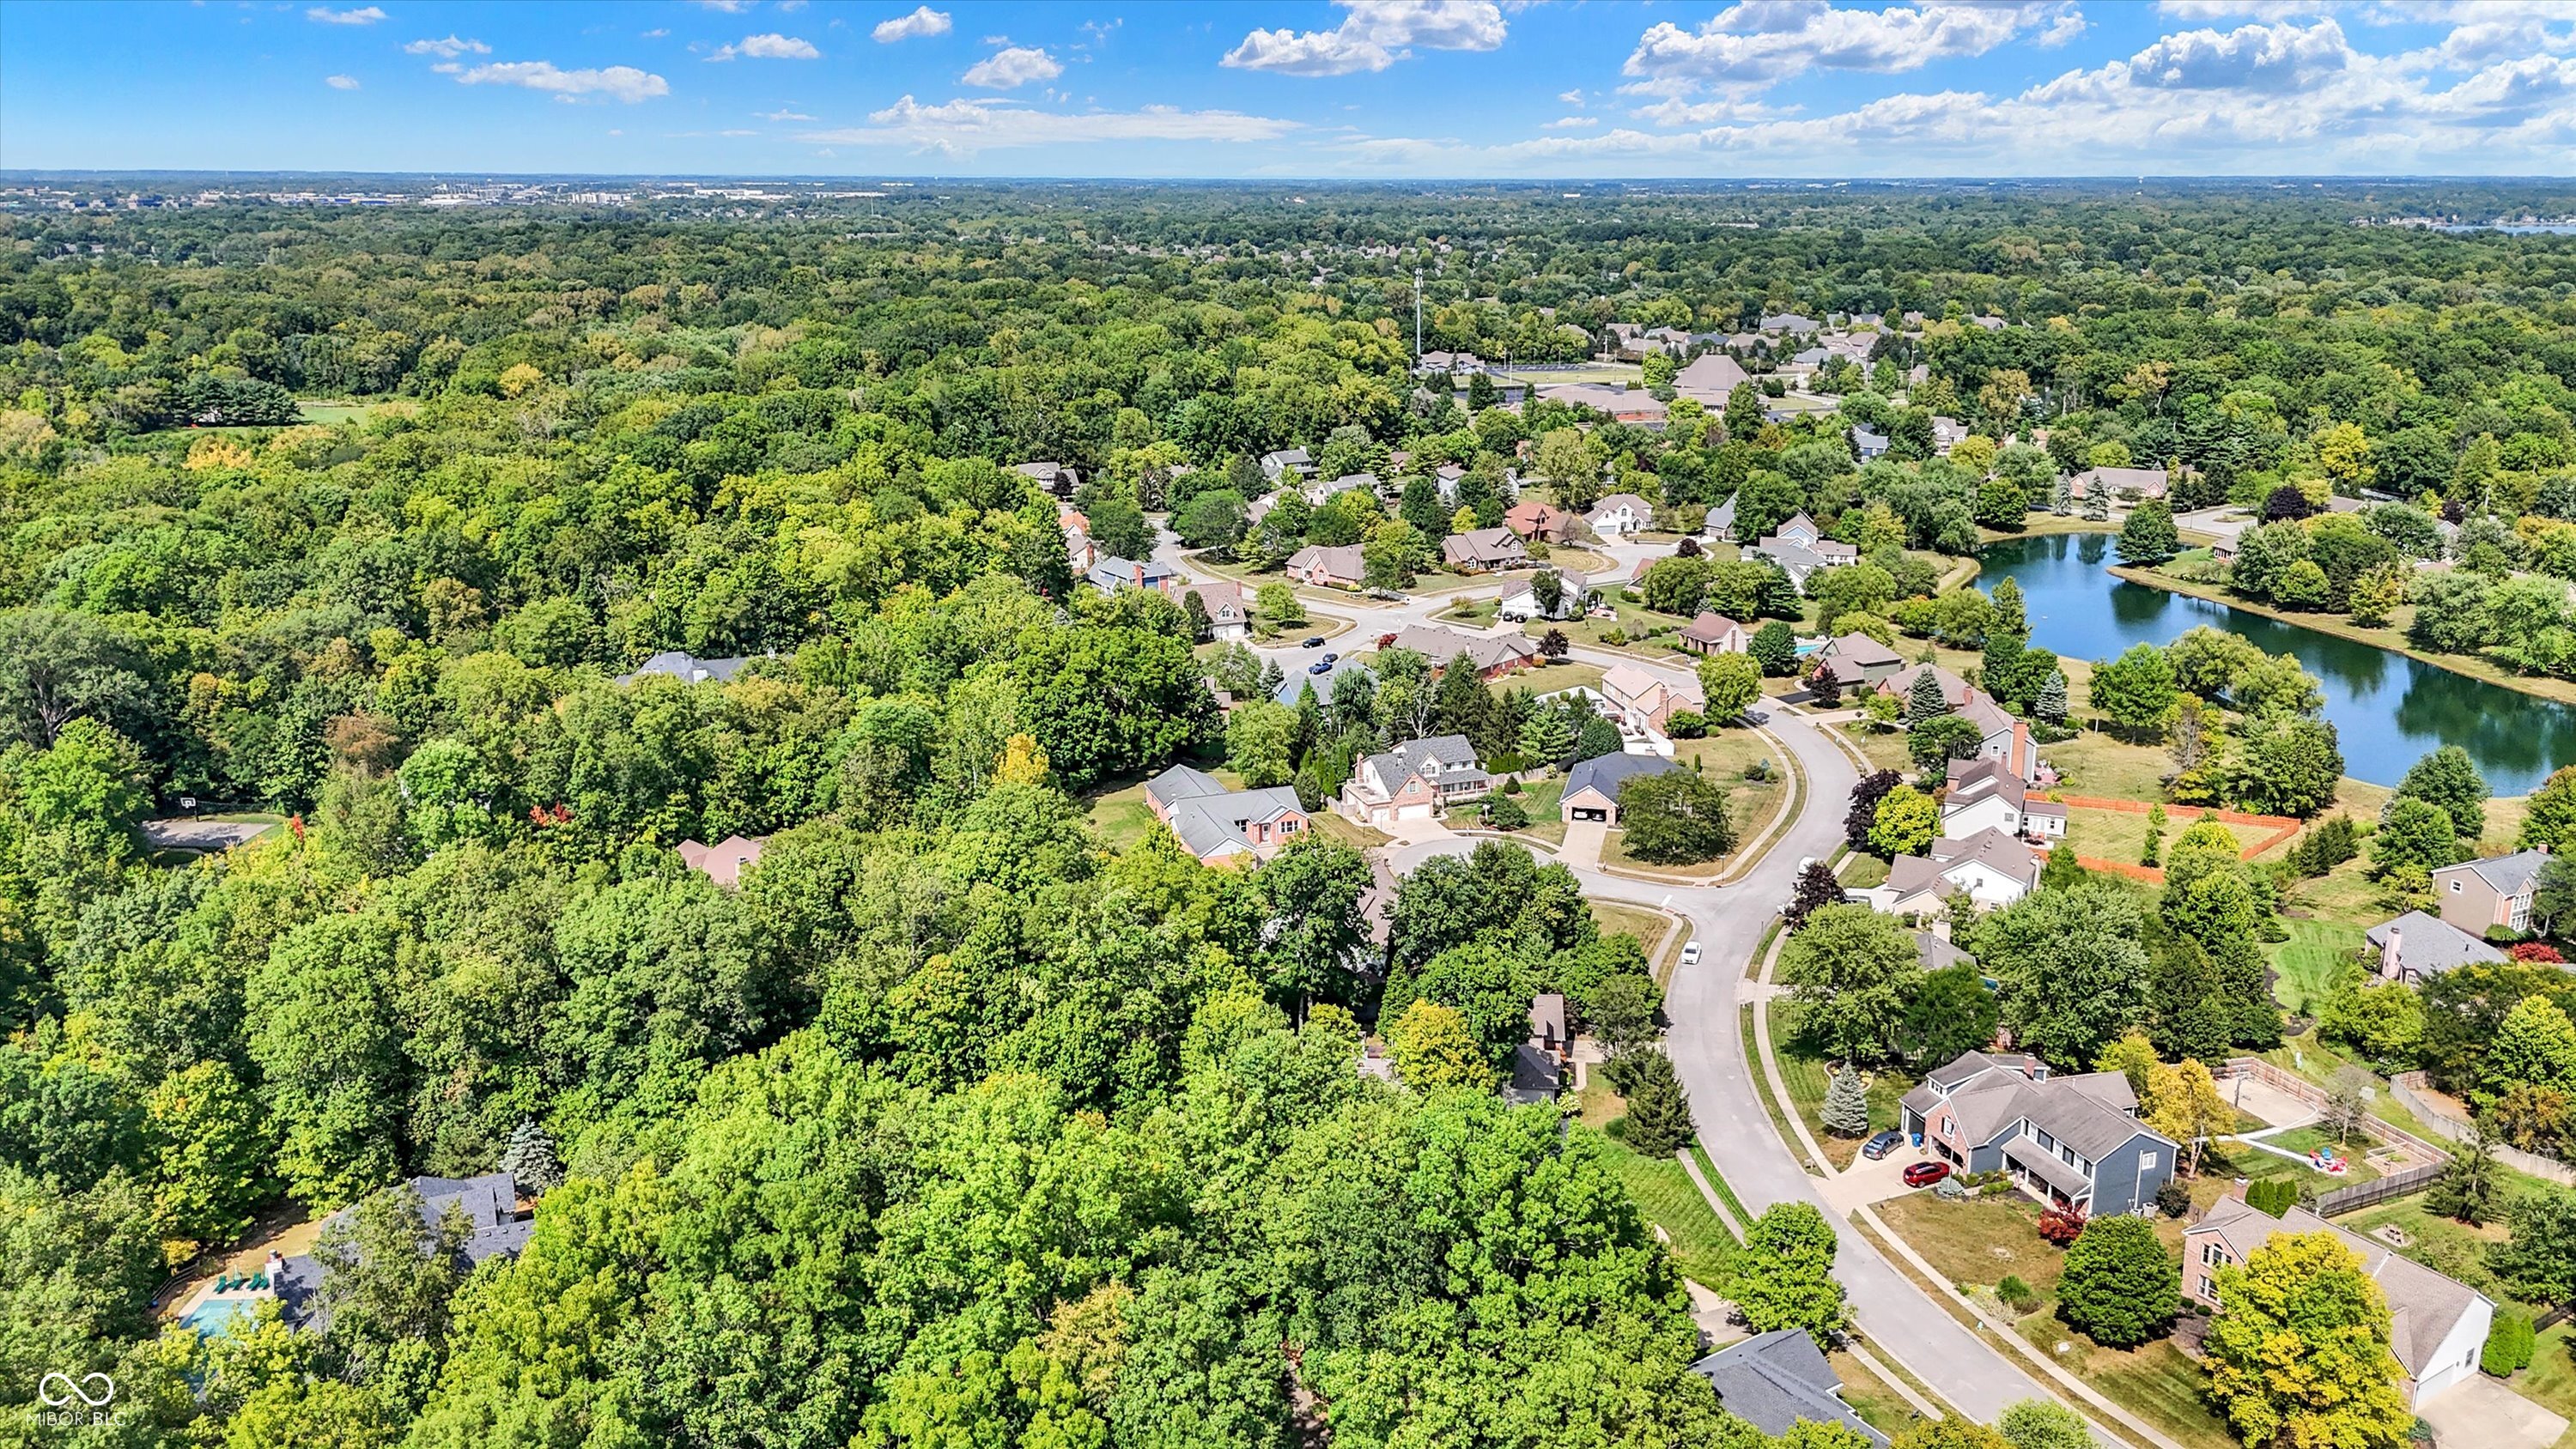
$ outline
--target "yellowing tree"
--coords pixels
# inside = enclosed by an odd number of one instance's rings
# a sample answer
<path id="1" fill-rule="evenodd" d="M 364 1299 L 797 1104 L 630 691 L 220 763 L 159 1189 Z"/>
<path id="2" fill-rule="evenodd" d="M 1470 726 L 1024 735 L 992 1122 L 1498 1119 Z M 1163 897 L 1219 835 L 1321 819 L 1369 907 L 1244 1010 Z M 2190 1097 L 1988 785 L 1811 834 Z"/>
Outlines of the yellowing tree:
<path id="1" fill-rule="evenodd" d="M 499 387 L 505 396 L 516 399 L 543 382 L 543 373 L 531 364 L 520 362 L 512 365 L 501 372 L 498 378 Z"/>
<path id="2" fill-rule="evenodd" d="M 246 468 L 252 465 L 255 456 L 248 448 L 218 434 L 209 433 L 200 436 L 193 441 L 182 467 L 192 471 Z"/>
<path id="3" fill-rule="evenodd" d="M 1001 783 L 1032 785 L 1043 784 L 1050 770 L 1050 761 L 1044 749 L 1028 734 L 1022 733 L 1009 736 L 995 768 L 995 779 Z"/>
<path id="4" fill-rule="evenodd" d="M 2189 1170 L 2196 1174 L 2204 1141 L 2226 1137 L 2234 1126 L 2235 1114 L 2204 1064 L 2192 1059 L 2173 1066 L 2158 1064 L 2148 1070 L 2149 1085 L 2141 1105 L 2148 1126 L 2181 1144 L 2189 1155 Z"/>
<path id="5" fill-rule="evenodd" d="M 2373 475 L 2369 461 L 2370 443 L 2366 434 L 2354 423 L 2338 422 L 2319 431 L 2314 437 L 2313 442 L 2318 461 L 2332 484 L 2347 490 L 2356 490 L 2370 482 Z"/>
<path id="6" fill-rule="evenodd" d="M 2224 1266 L 2216 1272 L 2221 1310 L 2204 1345 L 2212 1396 L 2241 1441 L 2250 1446 L 2283 1446 L 2287 1449 L 2395 1449 L 2405 1443 L 2414 1416 L 2395 1383 L 2403 1371 L 2391 1351 L 2391 1316 L 2384 1298 L 2358 1257 L 2329 1232 L 2274 1235 L 2241 1266 Z"/>
<path id="7" fill-rule="evenodd" d="M 1420 1092 L 1450 1087 L 1489 1088 L 1497 1076 L 1472 1028 L 1458 1010 L 1418 997 L 1386 1031 L 1387 1042 L 1403 1083 Z"/>

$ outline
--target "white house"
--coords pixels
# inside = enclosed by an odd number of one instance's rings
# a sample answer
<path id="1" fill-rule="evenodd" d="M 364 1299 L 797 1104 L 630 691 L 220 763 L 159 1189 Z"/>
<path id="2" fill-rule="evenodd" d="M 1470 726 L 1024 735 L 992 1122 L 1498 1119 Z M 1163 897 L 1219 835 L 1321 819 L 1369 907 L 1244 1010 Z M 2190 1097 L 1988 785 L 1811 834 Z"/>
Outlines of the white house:
<path id="1" fill-rule="evenodd" d="M 1863 893 L 1875 908 L 1897 914 L 1927 914 L 1940 908 L 1950 896 L 1964 895 L 1980 910 L 2010 906 L 2037 888 L 2044 856 L 2012 835 L 1990 828 L 1967 838 L 1944 837 L 1933 841 L 1926 856 L 1898 856 L 1892 863 L 1887 883 Z"/>
<path id="2" fill-rule="evenodd" d="M 1505 619 L 1563 619 L 1581 614 L 1589 594 L 1583 582 L 1578 579 L 1568 579 L 1560 575 L 1560 590 L 1557 608 L 1550 610 L 1541 605 L 1532 581 L 1523 581 L 1504 591 L 1498 601 L 1498 614 Z"/>
<path id="3" fill-rule="evenodd" d="M 2068 818 L 2065 803 L 2029 795 L 2024 781 L 2010 771 L 2005 761 L 1982 756 L 1973 760 L 1953 760 L 1947 768 L 1947 790 L 1941 804 L 1941 833 L 1962 840 L 1989 829 L 2046 842 L 2064 837 Z"/>
<path id="4" fill-rule="evenodd" d="M 1585 516 L 1586 521 L 1596 534 L 1607 540 L 1615 540 L 1652 526 L 1652 505 L 1634 493 L 1614 493 L 1599 500 Z"/>
<path id="5" fill-rule="evenodd" d="M 1346 818 L 1377 827 L 1400 821 L 1426 820 L 1444 812 L 1449 805 L 1483 796 L 1491 786 L 1491 777 L 1478 765 L 1471 743 L 1462 735 L 1442 735 L 1402 742 L 1385 752 L 1362 759 L 1334 804 Z"/>
<path id="6" fill-rule="evenodd" d="M 1241 586 L 1235 583 L 1211 581 L 1191 584 L 1184 591 L 1184 598 L 1190 593 L 1197 593 L 1209 616 L 1211 638 L 1217 641 L 1237 641 L 1250 637 L 1252 609 Z"/>

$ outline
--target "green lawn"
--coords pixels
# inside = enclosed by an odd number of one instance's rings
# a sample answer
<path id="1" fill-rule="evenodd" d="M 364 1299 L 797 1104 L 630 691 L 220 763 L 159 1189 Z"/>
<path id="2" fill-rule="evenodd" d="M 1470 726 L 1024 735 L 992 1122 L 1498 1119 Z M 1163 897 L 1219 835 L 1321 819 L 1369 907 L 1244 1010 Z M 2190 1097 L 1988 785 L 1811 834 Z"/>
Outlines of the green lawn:
<path id="1" fill-rule="evenodd" d="M 1831 1077 L 1824 1058 L 1783 1032 L 1783 1022 L 1775 1010 L 1772 1025 L 1782 1079 L 1793 1107 L 1836 1169 L 1849 1166 L 1865 1140 L 1829 1135 L 1821 1120 L 1822 1105 Z M 1871 1132 L 1895 1127 L 1900 1123 L 1899 1098 L 1914 1085 L 1913 1079 L 1898 1071 L 1883 1071 L 1872 1076 L 1869 1087 Z"/>
<path id="2" fill-rule="evenodd" d="M 2486 1265 L 2488 1250 L 2507 1236 L 2503 1224 L 2495 1221 L 2476 1229 L 2431 1212 L 2425 1206 L 2425 1195 L 2418 1193 L 2338 1217 L 2336 1225 L 2376 1241 L 2375 1230 L 2394 1224 L 2411 1240 L 2396 1251 L 2502 1301 L 2506 1295 Z M 2535 1181 L 2514 1173 L 2524 1184 Z"/>
<path id="3" fill-rule="evenodd" d="M 340 401 L 336 402 L 303 401 L 298 405 L 304 421 L 321 426 L 336 426 L 344 422 L 351 422 L 363 426 L 378 405 L 369 403 Z"/>
<path id="4" fill-rule="evenodd" d="M 2053 1294 L 2062 1270 L 2064 1252 L 2042 1239 L 2036 1229 L 2041 1210 L 2035 1202 L 2017 1193 L 1987 1194 L 1965 1201 L 1947 1201 L 1928 1191 L 1909 1194 L 1877 1205 L 1879 1216 L 1948 1280 L 1963 1289 L 1991 1288 L 2006 1276 L 2017 1276 L 2043 1299 Z"/>
<path id="5" fill-rule="evenodd" d="M 1883 884 L 1890 874 L 1891 863 L 1874 856 L 1858 855 L 1838 875 L 1845 888 L 1856 890 L 1868 889 Z"/>
<path id="6" fill-rule="evenodd" d="M 1506 675 L 1496 682 L 1496 689 L 1529 689 L 1533 694 L 1543 695 L 1578 687 L 1598 689 L 1605 670 L 1601 666 L 1569 662 L 1559 662 Z"/>
<path id="7" fill-rule="evenodd" d="M 2571 1335 L 2576 1333 L 2576 1324 L 2560 1323 L 2538 1334 L 2532 1364 L 2509 1381 L 2512 1388 L 2526 1397 L 2576 1422 L 2576 1354 L 2571 1354 Z M 2562 1437 L 2562 1444 L 2576 1433 Z"/>
<path id="8" fill-rule="evenodd" d="M 1694 1138 L 1689 1150 L 1715 1193 L 1739 1219 L 1749 1224 L 1755 1215 L 1748 1211 L 1727 1180 L 1710 1157 L 1702 1143 Z"/>
<path id="9" fill-rule="evenodd" d="M 1663 1229 L 1674 1257 L 1684 1275 L 1722 1293 L 1731 1285 L 1739 1247 L 1676 1158 L 1649 1158 L 1626 1147 L 1608 1130 L 1624 1113 L 1624 1105 L 1606 1081 L 1596 1076 L 1582 1092 L 1576 1129 L 1594 1141 L 1647 1220 Z"/>
<path id="10" fill-rule="evenodd" d="M 2329 993 L 2342 969 L 2364 945 L 2362 927 L 2343 920 L 2285 919 L 2290 938 L 2270 949 L 2277 976 L 2274 993 L 2285 1007 L 2294 1012 L 2313 1013 Z"/>
<path id="11" fill-rule="evenodd" d="M 1847 1353 L 1837 1350 L 1828 1354 L 1828 1360 L 1843 1384 L 1842 1398 L 1860 1418 L 1891 1438 L 1920 1421 L 1921 1417 L 1906 1400 L 1857 1359 Z"/>
<path id="12" fill-rule="evenodd" d="M 2320 1194 L 2374 1180 L 2382 1174 L 2361 1158 L 2369 1144 L 2360 1141 L 2346 1146 L 2334 1144 L 2331 1134 L 2314 1127 L 2297 1129 L 2263 1139 L 2277 1146 L 2302 1155 L 2314 1148 L 2330 1148 L 2349 1159 L 2347 1173 L 2335 1176 L 2248 1144 L 2241 1144 L 2230 1156 L 2235 1175 L 2258 1179 L 2289 1176 L 2304 1189 Z"/>
<path id="13" fill-rule="evenodd" d="M 1144 797 L 1144 782 L 1139 781 L 1093 796 L 1088 807 L 1091 823 L 1104 842 L 1115 850 L 1124 851 L 1143 839 L 1157 823 Z"/>
<path id="14" fill-rule="evenodd" d="M 1604 934 L 1625 934 L 1636 938 L 1651 960 L 1670 927 L 1670 923 L 1664 916 L 1645 908 L 1612 901 L 1594 901 L 1590 908 L 1597 925 Z"/>

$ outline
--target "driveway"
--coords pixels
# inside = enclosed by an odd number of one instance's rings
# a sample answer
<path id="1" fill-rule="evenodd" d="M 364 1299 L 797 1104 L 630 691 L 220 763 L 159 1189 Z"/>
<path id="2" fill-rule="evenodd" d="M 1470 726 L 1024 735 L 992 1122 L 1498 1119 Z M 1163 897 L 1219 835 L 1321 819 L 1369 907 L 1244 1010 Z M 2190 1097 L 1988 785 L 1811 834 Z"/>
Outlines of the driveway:
<path id="1" fill-rule="evenodd" d="M 1580 869 L 1593 869 L 1599 866 L 1602 849 L 1606 841 L 1607 824 L 1599 821 L 1575 821 L 1567 824 L 1565 836 L 1558 852 L 1558 859 L 1569 866 Z"/>
<path id="2" fill-rule="evenodd" d="M 2441 1449 L 2548 1449 L 2568 1427 L 2568 1420 L 2481 1373 L 2473 1373 L 2464 1381 L 2419 1407 L 2418 1413 L 2433 1429 Z"/>
<path id="3" fill-rule="evenodd" d="M 1825 1185 L 1824 1195 L 1838 1210 L 1846 1211 L 1925 1189 L 1909 1188 L 1902 1180 L 1903 1171 L 1917 1162 L 1931 1160 L 1931 1154 L 1907 1144 L 1877 1162 L 1857 1156 L 1850 1167 Z"/>

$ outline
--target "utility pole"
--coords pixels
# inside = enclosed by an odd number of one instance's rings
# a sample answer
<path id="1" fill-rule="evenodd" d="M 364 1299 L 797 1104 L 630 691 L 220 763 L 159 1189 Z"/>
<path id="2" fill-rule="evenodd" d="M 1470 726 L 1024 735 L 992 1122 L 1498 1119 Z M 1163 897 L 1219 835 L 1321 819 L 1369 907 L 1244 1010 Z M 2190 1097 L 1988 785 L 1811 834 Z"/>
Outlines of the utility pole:
<path id="1" fill-rule="evenodd" d="M 1414 277 L 1414 296 L 1415 326 L 1414 330 L 1415 352 L 1417 363 L 1422 355 L 1422 269 L 1417 264 Z"/>

